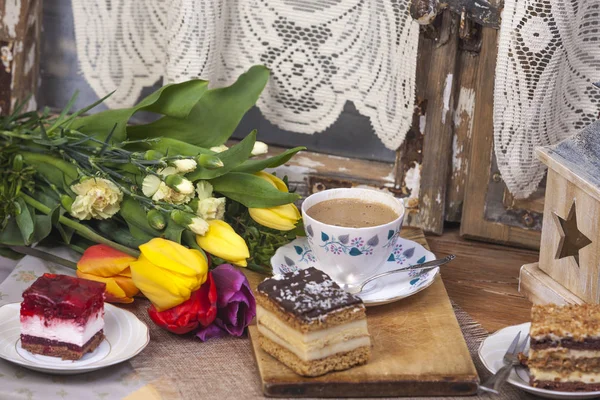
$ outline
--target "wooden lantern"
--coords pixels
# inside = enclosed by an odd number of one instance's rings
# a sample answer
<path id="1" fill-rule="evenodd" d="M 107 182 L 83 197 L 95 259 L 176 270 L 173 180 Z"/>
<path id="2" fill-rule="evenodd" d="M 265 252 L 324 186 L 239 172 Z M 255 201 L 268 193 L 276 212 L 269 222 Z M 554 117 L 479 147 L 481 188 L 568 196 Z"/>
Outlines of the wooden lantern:
<path id="1" fill-rule="evenodd" d="M 548 166 L 548 171 L 539 263 L 524 265 L 521 270 L 520 289 L 533 303 L 600 303 L 600 120 L 589 126 L 578 134 L 555 145 L 536 149 L 539 159 Z"/>

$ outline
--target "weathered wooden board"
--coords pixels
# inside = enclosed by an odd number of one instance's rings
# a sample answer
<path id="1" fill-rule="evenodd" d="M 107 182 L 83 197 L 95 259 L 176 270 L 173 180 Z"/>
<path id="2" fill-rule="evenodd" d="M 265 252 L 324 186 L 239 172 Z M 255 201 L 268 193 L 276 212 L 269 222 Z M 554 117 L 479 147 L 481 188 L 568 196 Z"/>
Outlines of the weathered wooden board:
<path id="1" fill-rule="evenodd" d="M 12 1 L 0 0 L 0 48 L 1 52 L 0 61 L 0 113 L 7 114 L 11 112 L 16 103 L 25 101 L 28 96 L 32 96 L 25 108 L 31 110 L 36 109 L 35 95 L 37 91 L 39 67 L 39 58 L 41 42 L 40 37 L 42 22 L 42 0 L 24 0 Z"/>
<path id="2" fill-rule="evenodd" d="M 473 132 L 473 120 L 475 105 L 476 82 L 479 59 L 478 54 L 467 50 L 461 50 L 459 57 L 459 68 L 457 82 L 457 88 L 454 93 L 455 97 L 453 119 L 452 162 L 450 180 L 448 186 L 445 219 L 447 221 L 457 222 L 461 220 L 465 189 L 469 166 L 469 157 Z"/>
<path id="3" fill-rule="evenodd" d="M 454 98 L 453 93 L 456 82 L 457 70 L 459 17 L 446 9 L 441 16 L 441 25 L 439 29 L 439 34 L 431 48 L 429 64 L 426 68 L 428 72 L 427 80 L 418 83 L 425 86 L 425 99 L 427 103 L 423 141 L 424 155 L 422 164 L 419 197 L 419 212 L 416 216 L 418 223 L 414 225 L 421 227 L 425 231 L 439 234 L 443 232 L 444 217 L 446 206 L 446 196 L 451 169 L 452 143 L 452 125 L 454 105 Z M 421 43 L 425 40 L 430 40 L 421 35 Z"/>
<path id="4" fill-rule="evenodd" d="M 539 248 L 540 238 L 540 231 L 535 229 L 537 224 L 532 224 L 532 229 L 507 223 L 503 217 L 515 218 L 504 213 L 505 209 L 498 216 L 490 217 L 491 207 L 491 201 L 496 201 L 502 206 L 505 185 L 501 182 L 501 175 L 493 173 L 493 109 L 494 75 L 497 53 L 497 31 L 490 28 L 482 28 L 482 42 L 476 84 L 475 104 L 473 120 L 473 132 L 469 160 L 469 169 L 462 212 L 461 227 L 461 235 L 465 237 L 530 248 Z M 523 210 L 523 216 L 528 211 Z"/>
<path id="5" fill-rule="evenodd" d="M 519 282 L 519 292 L 526 296 L 533 304 L 547 304 L 551 303 L 558 304 L 583 304 L 584 300 L 576 296 L 566 288 L 557 282 L 539 268 L 539 263 L 526 264 L 521 267 Z"/>
<path id="6" fill-rule="evenodd" d="M 314 378 L 305 378 L 297 375 L 275 359 L 262 351 L 255 339 L 258 333 L 254 325 L 249 330 L 264 392 L 268 396 L 293 397 L 325 397 L 420 396 L 468 395 L 476 392 L 478 380 L 477 374 L 442 281 L 439 277 L 432 286 L 413 296 L 395 303 L 367 309 L 368 324 L 372 339 L 372 358 L 367 365 Z M 403 227 L 402 236 L 427 246 L 422 230 Z M 247 275 L 253 288 L 263 278 L 248 271 Z"/>

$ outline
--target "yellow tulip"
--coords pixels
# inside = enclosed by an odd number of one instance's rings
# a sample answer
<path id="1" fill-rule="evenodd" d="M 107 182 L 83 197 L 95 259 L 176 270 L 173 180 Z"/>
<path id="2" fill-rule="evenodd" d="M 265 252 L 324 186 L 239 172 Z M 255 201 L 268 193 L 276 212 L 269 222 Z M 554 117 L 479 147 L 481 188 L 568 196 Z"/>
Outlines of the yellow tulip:
<path id="1" fill-rule="evenodd" d="M 196 236 L 196 242 L 205 251 L 215 256 L 242 267 L 246 267 L 247 263 L 246 259 L 250 257 L 249 251 L 246 243 L 243 238 L 236 233 L 230 225 L 223 221 L 219 220 L 208 220 L 209 227 L 208 231 L 203 236 L 199 235 Z"/>
<path id="2" fill-rule="evenodd" d="M 198 289 L 207 280 L 208 265 L 206 260 L 200 251 L 186 248 L 178 243 L 161 238 L 155 238 L 140 246 L 141 254 L 137 261 L 131 263 L 131 274 L 134 283 L 151 302 L 159 312 L 172 308 L 188 300 L 192 292 Z"/>
<path id="3" fill-rule="evenodd" d="M 288 231 L 294 229 L 298 220 L 301 216 L 298 210 L 294 204 L 288 204 L 269 208 L 260 209 L 262 208 L 250 208 L 249 213 L 252 219 L 263 226 L 277 230 L 284 231 Z"/>
<path id="4" fill-rule="evenodd" d="M 272 174 L 262 171 L 258 172 L 254 174 L 259 177 L 268 182 L 275 187 L 280 191 L 284 192 L 288 192 L 288 188 L 286 184 L 279 178 Z"/>
<path id="5" fill-rule="evenodd" d="M 133 302 L 133 298 L 139 291 L 133 282 L 131 278 L 130 264 L 137 259 L 103 244 L 99 244 L 90 247 L 86 250 L 78 262 L 76 274 L 80 278 L 106 283 L 105 296 L 107 302 L 128 303 Z"/>
<path id="6" fill-rule="evenodd" d="M 252 219 L 263 226 L 277 230 L 284 231 L 288 231 L 294 229 L 301 216 L 297 208 L 293 203 L 267 208 L 249 208 L 249 212 Z M 280 191 L 284 192 L 288 192 L 287 185 L 282 180 L 271 174 L 261 171 L 255 174 L 269 183 Z"/>

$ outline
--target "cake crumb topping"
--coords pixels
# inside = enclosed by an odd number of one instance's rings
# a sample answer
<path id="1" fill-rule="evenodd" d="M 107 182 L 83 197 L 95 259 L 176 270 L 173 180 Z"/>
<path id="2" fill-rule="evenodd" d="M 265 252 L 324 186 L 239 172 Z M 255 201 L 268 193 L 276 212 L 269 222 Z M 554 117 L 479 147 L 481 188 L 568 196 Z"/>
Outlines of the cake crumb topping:
<path id="1" fill-rule="evenodd" d="M 595 337 L 600 337 L 600 305 L 589 304 L 577 305 L 565 305 L 561 306 L 553 304 L 546 305 L 534 305 L 532 309 L 532 322 L 530 334 L 532 338 L 552 337 L 555 338 L 568 338 L 581 341 L 586 338 Z"/>

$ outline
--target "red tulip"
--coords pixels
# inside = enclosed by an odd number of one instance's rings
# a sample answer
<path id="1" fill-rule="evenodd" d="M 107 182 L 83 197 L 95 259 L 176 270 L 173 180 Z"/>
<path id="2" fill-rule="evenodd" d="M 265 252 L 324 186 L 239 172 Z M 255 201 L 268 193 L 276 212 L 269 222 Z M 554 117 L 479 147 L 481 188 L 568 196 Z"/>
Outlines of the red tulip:
<path id="1" fill-rule="evenodd" d="M 178 334 L 184 334 L 192 331 L 201 326 L 204 327 L 210 325 L 216 317 L 217 311 L 217 291 L 213 279 L 212 274 L 209 272 L 205 283 L 197 290 L 193 292 L 188 300 L 175 307 L 159 312 L 152 304 L 148 309 L 148 313 L 151 319 L 159 326 L 171 332 Z"/>

